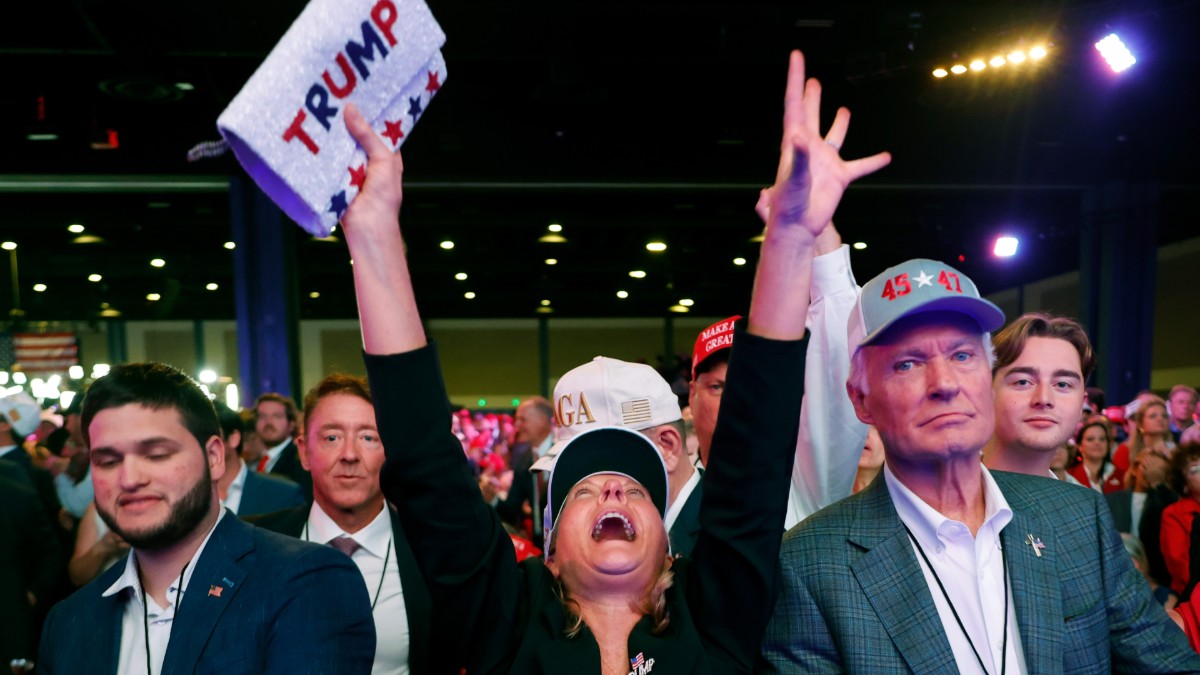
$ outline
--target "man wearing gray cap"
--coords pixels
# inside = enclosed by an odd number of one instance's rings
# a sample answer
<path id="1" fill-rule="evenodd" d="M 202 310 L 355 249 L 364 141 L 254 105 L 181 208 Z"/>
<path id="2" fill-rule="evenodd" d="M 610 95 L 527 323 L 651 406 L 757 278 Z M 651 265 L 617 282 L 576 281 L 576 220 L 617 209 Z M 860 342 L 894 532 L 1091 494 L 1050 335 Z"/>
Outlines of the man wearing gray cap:
<path id="1" fill-rule="evenodd" d="M 685 435 L 678 398 L 658 372 L 650 366 L 600 356 L 569 371 L 559 379 L 554 392 L 555 443 L 546 454 L 533 464 L 531 471 L 548 471 L 553 468 L 558 454 L 570 439 L 588 430 L 604 426 L 619 426 L 641 433 L 654 443 L 662 457 L 669 479 L 669 506 L 665 513 L 664 523 L 667 528 L 672 554 L 690 555 L 700 531 L 701 475 L 689 461 L 684 442 Z"/>
<path id="2" fill-rule="evenodd" d="M 1099 493 L 1038 477 L 987 470 L 978 454 L 994 433 L 990 332 L 1004 323 L 1002 311 L 981 297 L 970 279 L 942 262 L 916 259 L 889 269 L 866 284 L 850 318 L 851 367 L 847 390 L 861 421 L 876 426 L 885 447 L 884 477 L 863 491 L 815 514 L 787 534 L 781 552 L 784 586 L 763 646 L 766 659 L 778 672 L 951 672 L 996 674 L 1014 672 L 1200 672 L 1200 660 L 1154 599 L 1123 548 Z"/>

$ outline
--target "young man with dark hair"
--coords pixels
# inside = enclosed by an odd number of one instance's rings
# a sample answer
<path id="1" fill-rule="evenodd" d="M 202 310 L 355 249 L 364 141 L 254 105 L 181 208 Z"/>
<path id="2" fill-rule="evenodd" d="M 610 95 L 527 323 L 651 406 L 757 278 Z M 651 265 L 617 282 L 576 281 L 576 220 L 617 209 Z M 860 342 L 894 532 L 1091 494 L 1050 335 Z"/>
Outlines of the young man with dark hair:
<path id="1" fill-rule="evenodd" d="M 225 452 L 226 472 L 217 483 L 219 497 L 223 505 L 241 518 L 307 505 L 301 488 L 289 479 L 273 474 L 261 474 L 249 470 L 240 454 L 243 431 L 243 423 L 240 415 L 224 405 L 218 405 L 217 411 Z"/>
<path id="2" fill-rule="evenodd" d="M 275 393 L 266 393 L 259 396 L 255 403 L 255 423 L 256 431 L 266 448 L 257 465 L 257 471 L 261 473 L 273 473 L 286 477 L 300 486 L 308 503 L 312 502 L 312 489 L 311 478 L 300 462 L 297 446 L 293 439 L 297 427 L 298 409 L 291 398 Z"/>
<path id="3" fill-rule="evenodd" d="M 1084 327 L 1072 319 L 1040 313 L 1028 313 L 1009 323 L 992 338 L 995 360 L 992 366 L 995 409 L 995 428 L 993 437 L 983 452 L 983 461 L 990 468 L 1051 477 L 1050 468 L 1055 449 L 1064 443 L 1076 432 L 1085 399 L 1085 384 L 1095 366 L 1096 359 Z"/>
<path id="4" fill-rule="evenodd" d="M 382 638 L 373 652 L 373 673 L 409 673 L 419 675 L 429 672 L 428 665 L 431 634 L 431 599 L 396 511 L 386 504 L 378 478 L 386 455 L 377 430 L 372 394 L 365 378 L 335 373 L 321 380 L 304 398 L 304 427 L 298 444 L 299 457 L 306 471 L 311 472 L 314 498 L 311 506 L 301 506 L 251 519 L 258 526 L 304 540 L 333 546 L 347 553 L 360 572 L 359 584 L 369 592 L 375 629 Z"/>
<path id="5" fill-rule="evenodd" d="M 375 642 L 368 598 L 353 565 L 337 552 L 259 530 L 225 513 L 218 500 L 216 483 L 225 474 L 225 449 L 214 407 L 196 383 L 174 367 L 147 363 L 116 366 L 88 390 L 82 409 L 83 430 L 89 445 L 97 511 L 108 526 L 132 546 L 129 556 L 53 609 L 47 619 L 37 665 L 41 673 L 154 673 L 196 671 L 368 673 Z"/>

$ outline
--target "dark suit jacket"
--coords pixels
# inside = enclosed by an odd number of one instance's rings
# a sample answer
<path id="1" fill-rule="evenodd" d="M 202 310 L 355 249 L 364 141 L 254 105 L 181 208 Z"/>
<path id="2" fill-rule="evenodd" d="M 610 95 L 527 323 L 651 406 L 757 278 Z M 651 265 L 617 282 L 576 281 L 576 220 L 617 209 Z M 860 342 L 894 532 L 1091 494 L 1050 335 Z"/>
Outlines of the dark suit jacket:
<path id="1" fill-rule="evenodd" d="M 533 481 L 530 469 L 534 460 L 532 446 L 528 443 L 522 442 L 513 446 L 510 453 L 511 467 L 513 474 L 512 483 L 508 493 L 504 499 L 497 503 L 496 510 L 502 520 L 519 529 L 525 516 L 521 507 L 527 501 L 532 505 L 532 491 Z"/>
<path id="2" fill-rule="evenodd" d="M 6 667 L 11 660 L 21 658 L 36 660 L 36 636 L 41 607 L 50 603 L 64 571 L 64 560 L 56 537 L 33 490 L 20 482 L 10 479 L 14 472 L 19 473 L 19 468 L 5 462 L 5 470 L 0 470 L 0 667 Z M 39 607 L 30 606 L 27 595 L 31 591 L 39 600 Z"/>
<path id="3" fill-rule="evenodd" d="M 414 675 L 424 675 L 429 672 L 429 653 L 432 605 L 429 591 L 418 567 L 411 547 L 394 509 L 389 506 L 393 535 L 393 540 L 410 632 L 409 657 L 410 672 Z M 292 537 L 301 537 L 311 509 L 308 505 L 249 518 L 249 522 L 259 527 Z M 382 640 L 393 639 L 389 636 L 377 636 Z"/>
<path id="4" fill-rule="evenodd" d="M 668 534 L 671 545 L 671 554 L 690 556 L 700 533 L 700 506 L 702 497 L 704 482 L 702 477 L 687 499 Z"/>
<path id="5" fill-rule="evenodd" d="M 1014 513 L 1000 537 L 1008 559 L 1011 591 L 1025 658 L 1030 673 L 1200 672 L 1200 658 L 1154 599 L 1143 577 L 1134 569 L 1098 492 L 1039 477 L 995 471 L 991 472 Z M 921 568 L 893 504 L 885 480 L 876 480 L 865 490 L 815 514 L 788 532 L 781 551 L 784 585 L 764 645 L 764 654 L 773 668 L 786 673 L 933 673 L 956 672 L 955 660 Z M 1032 533 L 1045 544 L 1040 558 L 1023 539 Z"/>
<path id="6" fill-rule="evenodd" d="M 304 469 L 299 459 L 297 446 L 293 441 L 289 441 L 288 445 L 284 447 L 270 473 L 277 474 L 290 479 L 300 487 L 308 504 L 312 504 L 312 479 L 308 471 Z"/>
<path id="7" fill-rule="evenodd" d="M 240 673 L 291 675 L 298 673 L 369 674 L 376 645 L 370 603 L 360 572 L 346 556 L 331 548 L 311 544 L 252 527 L 227 512 L 215 529 L 195 567 L 176 616 L 163 666 L 163 674 L 198 673 L 217 675 Z M 125 571 L 123 560 L 55 607 L 46 621 L 38 662 L 38 673 L 117 673 L 125 592 L 102 598 L 102 594 Z"/>
<path id="8" fill-rule="evenodd" d="M 58 524 L 58 515 L 61 507 L 54 484 L 54 479 L 48 470 L 34 465 L 28 453 L 22 447 L 18 446 L 0 457 L 0 461 L 8 461 L 22 468 L 26 477 L 25 483 L 35 490 L 45 513 L 53 525 Z M 55 531 L 60 532 L 62 528 L 55 526 Z"/>
<path id="9" fill-rule="evenodd" d="M 246 477 L 238 510 L 239 517 L 263 514 L 296 507 L 307 507 L 302 489 L 292 481 L 270 474 L 259 474 L 253 471 L 248 471 Z"/>
<path id="10" fill-rule="evenodd" d="M 1121 490 L 1105 494 L 1105 500 L 1109 507 L 1116 530 L 1121 533 L 1132 533 L 1132 498 L 1133 492 L 1129 490 Z"/>

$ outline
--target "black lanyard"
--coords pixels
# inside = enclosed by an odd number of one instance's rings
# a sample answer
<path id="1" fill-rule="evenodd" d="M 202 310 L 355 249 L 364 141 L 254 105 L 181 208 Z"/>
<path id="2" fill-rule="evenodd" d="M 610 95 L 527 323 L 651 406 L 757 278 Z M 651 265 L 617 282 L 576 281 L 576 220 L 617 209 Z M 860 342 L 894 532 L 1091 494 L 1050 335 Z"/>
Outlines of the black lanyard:
<path id="1" fill-rule="evenodd" d="M 138 572 L 142 593 L 143 615 L 143 623 L 145 639 L 146 669 L 148 675 L 152 675 L 150 640 L 148 620 L 148 609 L 149 595 L 141 581 L 140 568 Z M 184 566 L 179 576 L 176 588 L 175 606 L 174 613 L 171 623 L 171 627 L 168 632 L 168 644 L 169 642 L 169 636 L 173 627 L 181 606 L 181 598 L 183 591 L 183 578 L 187 568 L 190 564 L 190 559 Z"/>
<path id="2" fill-rule="evenodd" d="M 374 612 L 378 599 L 379 599 L 383 583 L 386 577 L 388 563 L 390 562 L 390 554 L 392 549 L 393 539 L 389 536 L 383 567 L 377 587 L 371 605 L 372 612 Z M 303 534 L 303 541 L 311 542 L 309 534 L 309 526 L 306 521 Z"/>
<path id="3" fill-rule="evenodd" d="M 940 578 L 920 544 L 906 524 L 901 522 L 910 539 L 917 549 L 940 589 L 960 629 L 967 640 L 982 670 L 986 675 L 988 671 L 981 657 L 963 623 Z M 1007 646 L 1007 633 L 1009 606 L 1007 556 L 1004 548 L 1001 544 L 1001 548 L 1004 582 L 1004 595 L 1005 601 L 1002 646 L 1002 659 L 999 674 L 1003 675 L 1006 668 Z"/>

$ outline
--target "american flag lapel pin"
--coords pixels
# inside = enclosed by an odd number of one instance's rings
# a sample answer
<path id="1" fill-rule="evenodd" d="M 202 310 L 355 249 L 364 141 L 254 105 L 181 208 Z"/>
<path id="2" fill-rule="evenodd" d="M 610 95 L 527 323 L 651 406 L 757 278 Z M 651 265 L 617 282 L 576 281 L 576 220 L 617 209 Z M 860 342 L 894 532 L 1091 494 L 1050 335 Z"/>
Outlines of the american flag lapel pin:
<path id="1" fill-rule="evenodd" d="M 1045 549 L 1045 545 L 1040 538 L 1035 538 L 1032 534 L 1028 534 L 1025 542 L 1031 546 L 1038 558 L 1042 557 L 1042 550 Z"/>
<path id="2" fill-rule="evenodd" d="M 209 587 L 208 596 L 211 597 L 221 597 L 223 590 L 221 586 L 213 584 Z"/>

